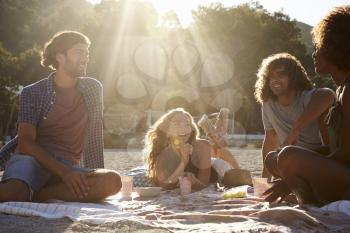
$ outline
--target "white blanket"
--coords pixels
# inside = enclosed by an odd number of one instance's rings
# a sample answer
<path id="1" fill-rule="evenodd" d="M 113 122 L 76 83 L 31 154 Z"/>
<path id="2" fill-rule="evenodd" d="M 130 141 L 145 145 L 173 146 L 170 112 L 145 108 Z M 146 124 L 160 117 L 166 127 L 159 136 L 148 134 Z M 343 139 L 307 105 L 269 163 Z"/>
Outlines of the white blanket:
<path id="1" fill-rule="evenodd" d="M 6 202 L 4 203 L 0 203 L 0 212 L 9 214 L 25 216 L 38 216 L 49 219 L 56 219 L 60 218 L 67 217 L 73 221 L 78 221 L 95 224 L 100 224 L 113 221 L 122 219 L 127 218 L 130 214 L 121 210 L 120 206 L 117 204 L 103 203 L 99 204 L 87 203 L 63 202 L 47 203 L 17 202 Z"/>
<path id="2" fill-rule="evenodd" d="M 64 202 L 44 203 L 12 202 L 0 203 L 0 212 L 10 214 L 26 216 L 39 216 L 50 219 L 67 217 L 73 221 L 78 221 L 93 224 L 101 224 L 109 222 L 116 222 L 122 220 L 132 220 L 146 225 L 165 228 L 172 231 L 181 232 L 230 232 L 234 229 L 243 231 L 264 232 L 272 231 L 279 232 L 313 232 L 317 230 L 321 232 L 327 232 L 339 230 L 350 230 L 350 217 L 339 209 L 328 209 L 312 207 L 304 207 L 281 205 L 270 205 L 258 198 L 251 197 L 223 200 L 222 193 L 216 191 L 213 184 L 205 189 L 182 198 L 178 190 L 162 191 L 161 195 L 155 198 L 147 199 L 139 198 L 135 193 L 132 201 L 121 201 L 117 195 L 103 203 L 94 204 L 90 203 L 68 203 Z M 349 205 L 349 202 L 343 202 L 344 205 Z"/>

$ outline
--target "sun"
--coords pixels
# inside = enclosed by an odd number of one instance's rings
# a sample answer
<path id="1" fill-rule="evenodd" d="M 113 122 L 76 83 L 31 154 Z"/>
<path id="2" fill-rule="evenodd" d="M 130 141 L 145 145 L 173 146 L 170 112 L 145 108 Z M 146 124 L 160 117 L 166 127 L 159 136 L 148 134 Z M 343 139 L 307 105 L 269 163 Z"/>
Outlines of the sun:
<path id="1" fill-rule="evenodd" d="M 94 4 L 98 4 L 103 0 L 86 0 L 86 1 L 91 3 Z"/>
<path id="2" fill-rule="evenodd" d="M 192 17 L 191 10 L 196 6 L 192 6 L 191 1 L 178 0 L 180 1 L 164 0 L 148 0 L 146 1 L 151 2 L 159 14 L 160 18 L 169 12 L 174 12 L 177 16 L 182 27 L 187 27 L 193 22 Z"/>
<path id="3" fill-rule="evenodd" d="M 197 0 L 195 1 L 177 0 L 178 1 L 169 0 L 137 0 L 139 1 L 148 2 L 152 3 L 152 4 L 156 10 L 158 12 L 160 21 L 161 21 L 162 17 L 168 13 L 173 11 L 176 15 L 180 23 L 181 27 L 187 27 L 193 22 L 191 10 L 198 8 L 199 3 Z M 85 0 L 95 5 L 101 3 L 102 0 Z M 127 0 L 130 1 L 137 1 L 135 0 Z M 206 2 L 205 0 L 203 3 Z"/>

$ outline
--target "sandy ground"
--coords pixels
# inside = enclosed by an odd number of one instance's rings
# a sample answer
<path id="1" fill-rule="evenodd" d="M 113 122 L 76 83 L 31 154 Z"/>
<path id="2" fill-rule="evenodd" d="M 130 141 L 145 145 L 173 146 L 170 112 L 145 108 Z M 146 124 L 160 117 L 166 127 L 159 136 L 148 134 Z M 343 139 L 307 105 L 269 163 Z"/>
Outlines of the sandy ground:
<path id="1" fill-rule="evenodd" d="M 48 232 L 52 233 L 65 232 L 69 233 L 74 232 L 145 232 L 150 233 L 157 232 L 169 232 L 168 230 L 150 227 L 136 222 L 128 221 L 121 221 L 113 223 L 109 223 L 100 225 L 90 225 L 79 223 L 74 223 L 68 219 L 51 220 L 35 217 L 24 217 L 0 214 L 0 233 L 27 233 Z M 113 169 L 121 172 L 122 173 L 134 167 L 143 165 L 143 156 L 141 150 L 130 149 L 128 150 L 105 150 L 105 164 L 106 168 Z M 237 148 L 232 148 L 231 151 L 236 157 L 242 167 L 250 170 L 255 177 L 261 174 L 261 167 L 260 150 L 247 148 L 243 149 Z"/>

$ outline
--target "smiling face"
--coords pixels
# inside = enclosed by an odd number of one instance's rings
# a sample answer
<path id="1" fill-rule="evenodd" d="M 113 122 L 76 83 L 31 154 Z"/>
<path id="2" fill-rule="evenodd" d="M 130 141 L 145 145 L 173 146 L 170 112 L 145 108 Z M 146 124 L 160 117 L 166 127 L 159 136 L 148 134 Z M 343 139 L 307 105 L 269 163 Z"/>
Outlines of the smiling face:
<path id="1" fill-rule="evenodd" d="M 64 54 L 58 54 L 59 69 L 64 69 L 65 73 L 74 78 L 77 77 L 81 77 L 86 75 L 86 72 L 87 64 L 89 60 L 89 46 L 83 43 L 79 43 L 74 45 Z"/>
<path id="2" fill-rule="evenodd" d="M 167 133 L 168 137 L 172 139 L 179 139 L 184 142 L 187 142 L 191 135 L 192 130 L 191 119 L 186 115 L 182 113 L 176 113 L 170 121 L 169 126 Z"/>
<path id="3" fill-rule="evenodd" d="M 269 76 L 269 86 L 274 95 L 279 96 L 286 94 L 290 91 L 289 78 L 285 71 L 284 67 L 279 67 L 273 70 L 272 70 Z"/>

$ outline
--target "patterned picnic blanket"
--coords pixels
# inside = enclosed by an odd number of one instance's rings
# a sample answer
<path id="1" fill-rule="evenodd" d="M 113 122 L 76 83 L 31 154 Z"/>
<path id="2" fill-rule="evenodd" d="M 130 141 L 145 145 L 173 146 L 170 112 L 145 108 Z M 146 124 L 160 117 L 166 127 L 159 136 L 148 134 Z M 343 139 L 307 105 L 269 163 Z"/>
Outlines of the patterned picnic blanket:
<path id="1" fill-rule="evenodd" d="M 0 212 L 28 216 L 40 216 L 46 218 L 58 218 L 67 217 L 74 221 L 80 221 L 92 224 L 100 224 L 118 221 L 126 219 L 139 222 L 148 225 L 165 228 L 177 232 L 273 232 L 332 232 L 337 231 L 350 232 L 350 216 L 343 212 L 336 212 L 331 208 L 327 210 L 327 208 L 322 209 L 310 206 L 290 206 L 286 204 L 271 205 L 258 198 L 251 196 L 240 198 L 224 200 L 221 192 L 216 191 L 215 185 L 211 185 L 205 189 L 182 197 L 177 189 L 169 191 L 163 191 L 158 197 L 145 199 L 138 197 L 136 193 L 133 194 L 133 200 L 123 202 L 118 194 L 102 203 L 93 204 L 89 203 L 69 203 L 63 202 L 45 203 L 9 202 L 0 204 Z M 350 206 L 348 202 L 341 204 Z"/>

